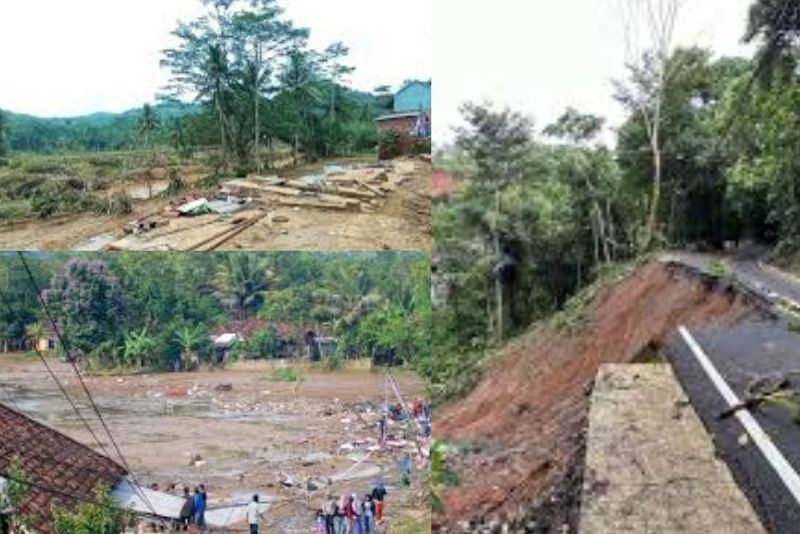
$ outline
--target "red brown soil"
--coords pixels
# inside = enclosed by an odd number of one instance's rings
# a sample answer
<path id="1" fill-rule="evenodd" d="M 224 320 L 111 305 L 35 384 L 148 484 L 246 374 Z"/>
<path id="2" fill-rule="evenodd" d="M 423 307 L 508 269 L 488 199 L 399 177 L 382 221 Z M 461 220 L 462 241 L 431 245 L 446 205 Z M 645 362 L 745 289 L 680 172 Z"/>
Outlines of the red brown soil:
<path id="1" fill-rule="evenodd" d="M 433 520 L 440 531 L 447 531 L 463 521 L 491 518 L 517 518 L 556 493 L 565 479 L 574 477 L 574 466 L 582 462 L 583 434 L 588 407 L 588 394 L 599 366 L 605 363 L 634 361 L 651 343 L 666 339 L 682 324 L 690 326 L 733 323 L 751 309 L 741 296 L 717 287 L 682 267 L 673 264 L 651 263 L 641 267 L 615 284 L 600 291 L 589 306 L 587 322 L 577 334 L 561 331 L 553 321 L 542 325 L 510 344 L 495 362 L 482 381 L 466 398 L 437 412 L 434 431 L 437 438 L 453 443 L 471 443 L 476 453 L 455 459 L 460 485 L 443 492 L 444 512 Z"/>

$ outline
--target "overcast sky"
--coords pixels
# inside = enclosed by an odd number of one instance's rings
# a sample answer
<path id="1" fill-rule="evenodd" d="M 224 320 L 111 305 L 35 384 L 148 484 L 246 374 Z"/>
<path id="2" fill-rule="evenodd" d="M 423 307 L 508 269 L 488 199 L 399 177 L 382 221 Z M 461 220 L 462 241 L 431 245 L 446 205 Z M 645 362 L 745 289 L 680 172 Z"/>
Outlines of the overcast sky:
<path id="1" fill-rule="evenodd" d="M 0 0 L 0 108 L 43 116 L 70 116 L 99 111 L 122 111 L 149 102 L 168 79 L 167 72 L 159 68 L 160 50 L 173 44 L 170 34 L 179 19 L 188 20 L 201 13 L 201 0 Z M 287 14 L 297 25 L 311 28 L 311 47 L 322 49 L 332 42 L 340 40 L 350 47 L 349 65 L 357 67 L 350 84 L 357 89 L 370 90 L 380 85 L 399 86 L 405 79 L 418 78 L 429 79 L 432 75 L 432 0 L 405 0 L 400 4 L 390 0 L 279 0 Z"/>
<path id="2" fill-rule="evenodd" d="M 459 106 L 466 101 L 493 101 L 529 113 L 539 129 L 553 121 L 568 105 L 606 117 L 610 124 L 620 124 L 624 111 L 612 98 L 611 79 L 624 77 L 625 42 L 618 0 L 493 0 L 489 3 L 472 0 L 434 0 L 434 70 L 437 79 L 433 105 L 435 110 L 434 141 L 440 143 L 452 140 L 452 126 L 459 122 Z M 679 44 L 697 44 L 709 47 L 719 55 L 749 55 L 751 49 L 740 44 L 751 0 L 684 0 L 684 6 L 677 23 L 676 40 Z"/>

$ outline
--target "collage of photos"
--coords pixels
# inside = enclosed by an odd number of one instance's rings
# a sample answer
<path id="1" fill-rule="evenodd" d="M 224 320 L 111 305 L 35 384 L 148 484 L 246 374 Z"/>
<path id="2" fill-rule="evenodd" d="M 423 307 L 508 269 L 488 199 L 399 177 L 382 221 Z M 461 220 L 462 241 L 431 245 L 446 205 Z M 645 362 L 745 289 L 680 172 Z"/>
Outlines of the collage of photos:
<path id="1" fill-rule="evenodd" d="M 800 0 L 565 0 L 547 2 L 454 0 L 28 0 L 0 3 L 0 522 L 0 534 L 748 534 L 800 534 Z"/>
<path id="2" fill-rule="evenodd" d="M 432 416 L 429 376 L 431 367 L 431 23 L 429 0 L 411 0 L 388 21 L 389 2 L 296 0 L 79 0 L 75 2 L 35 1 L 0 5 L 0 67 L 5 72 L 0 83 L 0 534 L 99 534 L 180 532 L 362 534 L 430 532 Z M 31 43 L 32 27 L 43 38 Z"/>

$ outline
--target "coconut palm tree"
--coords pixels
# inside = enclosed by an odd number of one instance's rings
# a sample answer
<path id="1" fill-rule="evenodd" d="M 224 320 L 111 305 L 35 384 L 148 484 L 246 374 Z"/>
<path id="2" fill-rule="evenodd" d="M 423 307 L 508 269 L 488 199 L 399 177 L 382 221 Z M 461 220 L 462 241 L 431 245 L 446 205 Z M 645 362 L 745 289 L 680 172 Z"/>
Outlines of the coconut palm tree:
<path id="1" fill-rule="evenodd" d="M 157 130 L 160 125 L 160 121 L 157 114 L 150 104 L 144 104 L 141 114 L 138 119 L 136 125 L 138 134 L 143 138 L 145 147 L 148 151 L 151 147 L 151 135 Z M 147 175 L 148 193 L 148 197 L 152 199 L 152 177 L 149 171 Z M 155 165 L 155 151 L 152 154 L 152 161 Z"/>
<path id="2" fill-rule="evenodd" d="M 222 291 L 231 296 L 239 319 L 243 320 L 253 315 L 260 307 L 264 299 L 264 293 L 274 285 L 275 276 L 270 269 L 268 264 L 256 255 L 249 253 L 237 253 L 227 255 L 221 269 L 221 279 Z"/>

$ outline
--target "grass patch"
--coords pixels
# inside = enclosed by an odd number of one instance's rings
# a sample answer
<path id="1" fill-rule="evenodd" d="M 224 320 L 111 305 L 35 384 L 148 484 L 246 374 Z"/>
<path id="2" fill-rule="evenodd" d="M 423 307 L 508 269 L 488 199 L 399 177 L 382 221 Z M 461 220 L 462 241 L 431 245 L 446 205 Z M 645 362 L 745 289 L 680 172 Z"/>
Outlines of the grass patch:
<path id="1" fill-rule="evenodd" d="M 300 369 L 293 367 L 285 367 L 274 369 L 271 374 L 267 377 L 267 381 L 274 382 L 297 383 L 302 383 L 305 379 L 303 373 Z"/>
<path id="2" fill-rule="evenodd" d="M 153 152 L 140 150 L 105 152 L 68 152 L 47 154 L 14 152 L 6 166 L 0 166 L 0 220 L 14 221 L 36 217 L 41 218 L 78 213 L 123 214 L 130 212 L 130 200 L 118 196 L 111 198 L 95 193 L 108 190 L 115 184 L 134 179 L 143 179 L 148 169 L 155 165 L 174 169 L 179 162 L 174 150 L 164 147 L 157 152 L 157 162 L 153 162 Z M 170 178 L 171 192 L 176 192 L 183 186 L 176 171 Z"/>
<path id="3" fill-rule="evenodd" d="M 792 314 L 787 317 L 787 329 L 791 332 L 800 333 L 800 316 Z"/>

